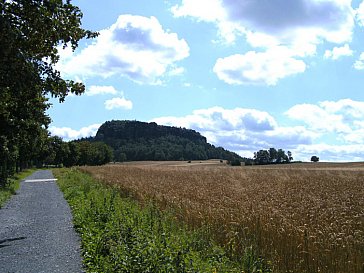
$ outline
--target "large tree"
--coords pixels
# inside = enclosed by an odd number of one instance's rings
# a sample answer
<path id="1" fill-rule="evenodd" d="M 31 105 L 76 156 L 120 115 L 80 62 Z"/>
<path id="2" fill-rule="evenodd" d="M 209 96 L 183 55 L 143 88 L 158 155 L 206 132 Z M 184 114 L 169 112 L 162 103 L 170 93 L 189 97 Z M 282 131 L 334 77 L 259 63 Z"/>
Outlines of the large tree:
<path id="1" fill-rule="evenodd" d="M 80 94 L 84 93 L 84 85 L 70 80 L 66 80 L 61 77 L 60 72 L 55 70 L 54 66 L 59 60 L 58 48 L 70 46 L 74 50 L 82 38 L 92 38 L 98 34 L 81 28 L 82 13 L 79 8 L 71 4 L 71 1 L 53 0 L 0 0 L 0 81 L 0 185 L 4 185 L 7 176 L 11 174 L 18 168 L 26 166 L 38 153 L 37 148 L 42 146 L 42 142 L 46 141 L 47 136 L 44 132 L 51 120 L 45 113 L 49 106 L 47 97 L 51 96 L 57 98 L 62 102 L 69 93 Z"/>

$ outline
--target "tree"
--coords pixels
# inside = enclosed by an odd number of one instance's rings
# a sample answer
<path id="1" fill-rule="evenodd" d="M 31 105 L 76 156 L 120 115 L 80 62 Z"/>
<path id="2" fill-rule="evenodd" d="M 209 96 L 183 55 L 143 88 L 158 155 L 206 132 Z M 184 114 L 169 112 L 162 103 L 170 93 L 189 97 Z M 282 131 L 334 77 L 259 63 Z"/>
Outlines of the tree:
<path id="1" fill-rule="evenodd" d="M 278 158 L 278 151 L 274 148 L 270 148 L 269 151 L 270 162 L 273 163 L 275 163 Z"/>
<path id="2" fill-rule="evenodd" d="M 281 149 L 270 148 L 269 150 L 260 150 L 256 152 L 254 152 L 254 163 L 257 164 L 271 164 L 290 163 L 293 159 L 292 154 L 289 150 L 286 155 L 285 150 Z M 248 162 L 247 160 L 244 161 Z"/>
<path id="3" fill-rule="evenodd" d="M 85 37 L 90 38 L 96 37 L 97 33 L 82 29 L 81 24 L 82 13 L 78 7 L 72 5 L 70 0 L 65 1 L 61 0 L 40 1 L 36 0 L 14 0 L 10 1 L 0 0 L 1 9 L 0 16 L 0 122 L 0 186 L 6 184 L 6 178 L 20 167 L 26 167 L 37 154 L 45 141 L 44 132 L 51 120 L 44 112 L 50 107 L 46 97 L 52 96 L 58 98 L 61 103 L 69 93 L 80 94 L 84 93 L 84 85 L 77 82 L 65 80 L 60 76 L 60 72 L 55 70 L 54 66 L 59 60 L 57 46 L 70 47 L 74 50 L 78 45 L 79 40 Z"/>
<path id="4" fill-rule="evenodd" d="M 69 167 L 77 165 L 79 161 L 80 155 L 80 153 L 79 148 L 75 142 L 68 142 L 67 144 L 69 153 L 67 154 L 66 155 L 63 161 L 64 166 Z"/>
<path id="5" fill-rule="evenodd" d="M 260 150 L 256 153 L 255 154 L 255 162 L 258 164 L 268 164 L 270 162 L 270 158 L 269 153 L 267 150 Z"/>
<path id="6" fill-rule="evenodd" d="M 319 161 L 319 157 L 315 156 L 312 156 L 311 159 L 312 162 L 318 162 Z"/>
<path id="7" fill-rule="evenodd" d="M 280 149 L 278 149 L 277 154 L 277 163 L 281 163 L 289 161 L 288 160 L 288 159 L 287 155 L 286 155 L 284 150 Z"/>

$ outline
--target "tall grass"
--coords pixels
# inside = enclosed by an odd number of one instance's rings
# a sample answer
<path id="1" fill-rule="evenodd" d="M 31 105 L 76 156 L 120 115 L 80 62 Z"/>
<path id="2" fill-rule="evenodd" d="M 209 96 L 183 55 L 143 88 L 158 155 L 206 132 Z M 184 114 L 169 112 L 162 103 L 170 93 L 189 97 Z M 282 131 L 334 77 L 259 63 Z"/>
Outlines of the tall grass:
<path id="1" fill-rule="evenodd" d="M 206 235 L 205 230 L 188 231 L 169 213 L 160 211 L 154 204 L 148 203 L 142 209 L 134 200 L 121 196 L 119 191 L 101 184 L 93 179 L 88 175 L 75 170 L 58 170 L 55 174 L 66 199 L 72 207 L 74 218 L 74 224 L 82 239 L 82 245 L 84 261 L 87 272 L 213 272 L 270 272 L 265 270 L 260 260 L 256 260 L 252 251 L 245 252 L 245 262 L 234 262 L 227 258 L 225 251 L 212 242 Z"/>
<path id="2" fill-rule="evenodd" d="M 173 209 L 178 218 L 193 228 L 205 226 L 217 241 L 222 245 L 229 256 L 237 258 L 241 257 L 250 246 L 272 262 L 273 272 L 305 272 L 364 273 L 364 171 L 362 167 L 348 168 L 333 168 L 329 166 L 321 169 L 301 167 L 291 168 L 254 168 L 193 167 L 143 166 L 118 165 L 120 166 L 86 167 L 83 170 L 126 193 L 143 202 L 147 202 L 151 199 L 156 200 L 162 209 Z"/>

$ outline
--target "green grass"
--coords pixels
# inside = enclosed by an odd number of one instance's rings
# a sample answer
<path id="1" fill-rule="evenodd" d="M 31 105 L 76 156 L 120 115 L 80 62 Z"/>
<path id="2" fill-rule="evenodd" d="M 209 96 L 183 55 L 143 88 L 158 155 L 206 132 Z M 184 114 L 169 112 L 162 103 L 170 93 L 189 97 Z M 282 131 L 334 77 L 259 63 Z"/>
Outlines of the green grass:
<path id="1" fill-rule="evenodd" d="M 4 205 L 7 200 L 11 198 L 12 195 L 16 194 L 16 191 L 19 189 L 20 185 L 20 181 L 32 174 L 35 170 L 36 169 L 29 169 L 14 175 L 13 177 L 9 179 L 9 183 L 4 187 L 0 187 L 0 208 Z"/>
<path id="2" fill-rule="evenodd" d="M 243 268 L 244 262 L 233 261 L 228 258 L 224 250 L 209 240 L 203 231 L 189 231 L 174 219 L 172 214 L 158 210 L 152 203 L 142 208 L 133 199 L 121 197 L 117 190 L 103 185 L 86 174 L 74 169 L 63 169 L 53 171 L 58 179 L 58 183 L 72 209 L 74 218 L 74 224 L 81 237 L 84 263 L 87 272 L 221 272 L 269 272 L 260 270 L 258 264 L 248 260 L 252 256 L 248 253 L 244 264 L 250 263 L 248 270 Z"/>

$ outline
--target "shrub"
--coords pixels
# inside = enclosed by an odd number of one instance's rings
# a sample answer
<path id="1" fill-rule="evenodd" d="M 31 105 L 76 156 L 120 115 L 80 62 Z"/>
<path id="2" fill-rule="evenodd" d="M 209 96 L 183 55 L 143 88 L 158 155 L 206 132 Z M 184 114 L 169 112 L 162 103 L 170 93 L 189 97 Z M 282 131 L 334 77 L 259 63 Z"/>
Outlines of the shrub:
<path id="1" fill-rule="evenodd" d="M 234 159 L 236 160 L 232 160 L 230 163 L 231 166 L 241 166 L 241 161 L 238 159 Z"/>

